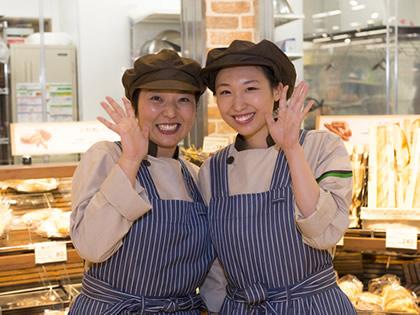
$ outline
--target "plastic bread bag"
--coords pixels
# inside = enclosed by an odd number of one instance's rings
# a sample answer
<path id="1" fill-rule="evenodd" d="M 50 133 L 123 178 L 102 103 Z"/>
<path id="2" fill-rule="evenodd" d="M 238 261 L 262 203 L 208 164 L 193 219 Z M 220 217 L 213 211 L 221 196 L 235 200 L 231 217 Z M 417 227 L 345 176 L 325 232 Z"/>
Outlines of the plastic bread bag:
<path id="1" fill-rule="evenodd" d="M 338 279 L 337 283 L 340 288 L 347 296 L 353 304 L 353 305 L 357 305 L 356 304 L 359 294 L 361 294 L 363 290 L 363 284 L 358 278 L 353 275 L 348 274 Z"/>
<path id="2" fill-rule="evenodd" d="M 393 285 L 400 285 L 400 280 L 396 275 L 390 274 L 386 274 L 378 278 L 375 278 L 369 281 L 368 286 L 368 291 L 371 293 L 382 296 L 382 292 L 384 287 L 386 286 Z"/>

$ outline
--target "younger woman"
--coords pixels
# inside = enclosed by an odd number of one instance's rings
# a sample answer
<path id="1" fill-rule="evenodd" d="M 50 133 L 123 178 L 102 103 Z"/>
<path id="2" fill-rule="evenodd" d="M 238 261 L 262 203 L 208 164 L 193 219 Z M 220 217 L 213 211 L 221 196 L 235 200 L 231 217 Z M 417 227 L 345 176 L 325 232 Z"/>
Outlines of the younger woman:
<path id="1" fill-rule="evenodd" d="M 220 314 L 317 314 L 321 315 L 355 314 L 355 310 L 346 296 L 338 287 L 329 251 L 342 236 L 348 224 L 348 209 L 351 197 L 351 168 L 348 155 L 340 139 L 331 133 L 316 131 L 308 132 L 299 128 L 311 105 L 303 106 L 308 89 L 304 82 L 294 87 L 296 76 L 294 66 L 283 52 L 273 43 L 265 40 L 257 44 L 236 40 L 227 48 L 211 49 L 201 76 L 215 95 L 222 119 L 238 132 L 235 143 L 216 153 L 200 170 L 199 177 L 203 195 L 209 205 L 209 225 L 211 238 L 227 279 L 226 295 Z M 214 281 L 223 283 L 223 273 L 209 278 L 207 287 L 215 287 Z"/>

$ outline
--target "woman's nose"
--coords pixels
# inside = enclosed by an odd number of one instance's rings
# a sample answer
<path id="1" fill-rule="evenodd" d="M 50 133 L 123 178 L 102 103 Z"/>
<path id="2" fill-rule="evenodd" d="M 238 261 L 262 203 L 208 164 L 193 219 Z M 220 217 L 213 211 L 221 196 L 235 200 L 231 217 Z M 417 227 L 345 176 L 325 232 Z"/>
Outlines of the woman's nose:
<path id="1" fill-rule="evenodd" d="M 176 115 L 176 106 L 175 102 L 169 102 L 166 104 L 165 105 L 163 113 L 166 117 L 171 118 L 175 117 Z"/>
<path id="2" fill-rule="evenodd" d="M 240 94 L 237 94 L 233 95 L 233 100 L 232 98 L 233 104 L 233 108 L 238 111 L 242 110 L 244 107 L 244 102 L 242 96 Z"/>

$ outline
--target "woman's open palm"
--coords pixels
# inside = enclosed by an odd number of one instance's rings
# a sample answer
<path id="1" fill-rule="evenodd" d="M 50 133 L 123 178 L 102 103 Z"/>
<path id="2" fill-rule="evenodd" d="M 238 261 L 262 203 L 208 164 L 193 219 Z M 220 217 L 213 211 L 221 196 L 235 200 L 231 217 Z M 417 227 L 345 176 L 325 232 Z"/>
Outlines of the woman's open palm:
<path id="1" fill-rule="evenodd" d="M 272 115 L 266 115 L 266 119 L 270 134 L 274 141 L 284 150 L 292 148 L 299 143 L 299 132 L 303 120 L 313 104 L 313 100 L 304 107 L 304 101 L 308 92 L 309 86 L 303 81 L 296 86 L 292 95 L 289 100 L 286 99 L 288 86 L 285 86 L 282 90 L 279 102 L 279 108 L 277 116 L 273 118 Z M 273 119 L 277 117 L 277 120 Z"/>
<path id="2" fill-rule="evenodd" d="M 108 114 L 112 121 L 107 120 L 102 117 L 97 117 L 98 120 L 110 129 L 120 135 L 123 153 L 122 156 L 126 159 L 133 161 L 139 162 L 146 156 L 148 151 L 149 135 L 149 131 L 147 127 L 140 128 L 133 109 L 129 100 L 125 98 L 122 99 L 124 106 L 124 110 L 112 97 L 106 97 L 106 101 L 100 103 L 101 105 Z"/>

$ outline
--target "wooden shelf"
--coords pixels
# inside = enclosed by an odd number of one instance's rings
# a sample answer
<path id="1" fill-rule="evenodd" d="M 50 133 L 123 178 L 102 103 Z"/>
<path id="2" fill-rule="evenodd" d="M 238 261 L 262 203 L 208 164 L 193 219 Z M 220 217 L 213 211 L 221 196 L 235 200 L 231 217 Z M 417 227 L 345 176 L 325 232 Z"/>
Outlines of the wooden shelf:
<path id="1" fill-rule="evenodd" d="M 77 163 L 54 163 L 49 164 L 37 164 L 25 166 L 26 165 L 14 165 L 0 166 L 0 180 L 21 179 L 50 178 L 53 177 L 55 178 L 60 177 L 72 177 L 75 170 L 77 166 Z"/>
<path id="2" fill-rule="evenodd" d="M 352 252 L 364 252 L 368 251 L 373 252 L 392 252 L 404 254 L 420 254 L 420 240 L 417 240 L 417 250 L 399 249 L 389 248 L 385 247 L 385 232 L 378 232 L 362 230 L 348 230 L 345 235 L 343 239 L 343 246 L 337 246 L 338 250 L 339 249 Z"/>

